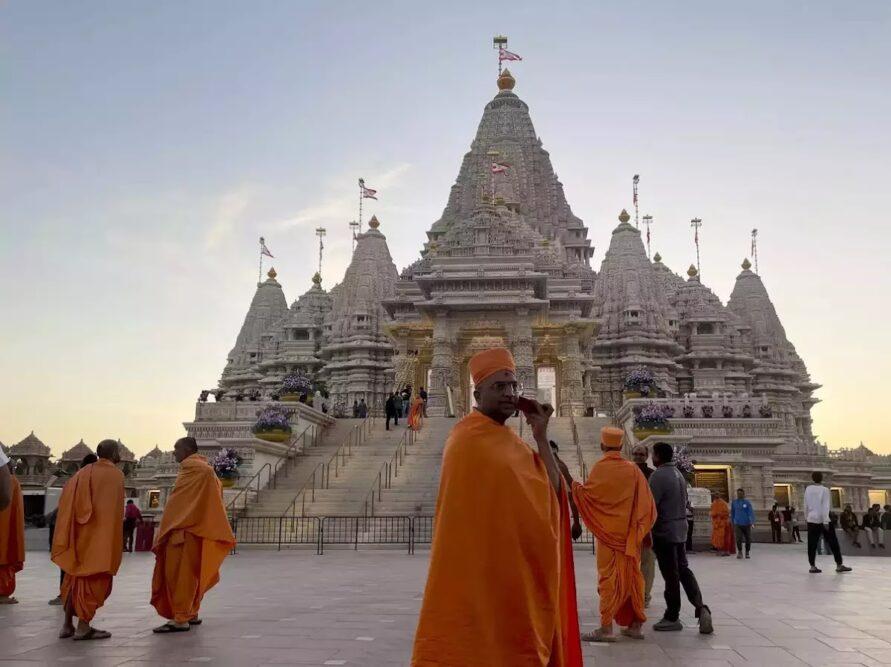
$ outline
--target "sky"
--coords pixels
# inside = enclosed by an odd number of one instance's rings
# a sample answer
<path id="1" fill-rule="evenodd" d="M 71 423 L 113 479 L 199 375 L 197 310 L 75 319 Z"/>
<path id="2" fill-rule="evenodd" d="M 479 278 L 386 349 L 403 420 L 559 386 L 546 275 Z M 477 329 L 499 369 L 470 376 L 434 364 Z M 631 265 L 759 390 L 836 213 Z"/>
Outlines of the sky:
<path id="1" fill-rule="evenodd" d="M 509 64 L 574 211 L 589 227 L 598 269 L 620 210 L 631 207 L 631 176 L 640 173 L 640 212 L 653 215 L 653 251 L 681 275 L 695 258 L 690 218 L 701 217 L 702 279 L 726 302 L 749 246 L 750 230 L 759 228 L 759 270 L 789 336 L 821 388 L 813 413 L 817 438 L 833 447 L 865 445 L 878 452 L 891 453 L 891 435 L 881 420 L 891 373 L 891 280 L 887 215 L 891 207 L 891 5 L 884 2 L 615 2 L 487 3 L 132 1 L 33 2 L 14 0 L 0 6 L 0 441 L 11 446 L 33 430 L 58 455 L 82 438 L 91 443 L 114 436 L 140 455 L 156 444 L 168 450 L 192 415 L 199 390 L 215 386 L 257 285 L 257 238 L 264 235 L 289 303 L 309 288 L 317 261 L 316 226 L 326 226 L 323 286 L 336 284 L 349 262 L 358 176 L 381 194 L 365 211 L 377 215 L 399 270 L 417 258 L 428 228 L 439 217 L 486 103 L 497 91 L 492 35 L 504 33 L 524 61 Z"/>

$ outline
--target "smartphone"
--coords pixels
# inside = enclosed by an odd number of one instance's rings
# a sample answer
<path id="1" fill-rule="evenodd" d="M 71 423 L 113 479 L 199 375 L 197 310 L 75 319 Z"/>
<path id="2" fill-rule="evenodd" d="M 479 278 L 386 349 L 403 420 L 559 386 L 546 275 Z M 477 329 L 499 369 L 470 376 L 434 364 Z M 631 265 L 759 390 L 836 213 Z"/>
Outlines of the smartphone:
<path id="1" fill-rule="evenodd" d="M 536 408 L 535 403 L 526 397 L 520 396 L 517 400 L 517 410 L 527 414 L 531 412 L 537 412 Z"/>

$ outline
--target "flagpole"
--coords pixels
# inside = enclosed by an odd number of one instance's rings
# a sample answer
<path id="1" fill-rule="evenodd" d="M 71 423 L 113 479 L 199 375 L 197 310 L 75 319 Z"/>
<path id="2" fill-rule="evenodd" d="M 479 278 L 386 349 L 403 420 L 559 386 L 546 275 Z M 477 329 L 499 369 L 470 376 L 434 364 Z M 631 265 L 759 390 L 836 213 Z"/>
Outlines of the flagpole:
<path id="1" fill-rule="evenodd" d="M 698 218 L 691 219 L 691 227 L 694 228 L 694 239 L 696 247 L 697 267 L 697 273 L 701 279 L 700 251 L 699 242 L 698 231 L 702 224 L 702 220 Z"/>
<path id="2" fill-rule="evenodd" d="M 635 212 L 635 224 L 636 228 L 639 228 L 639 218 L 638 193 L 638 189 L 639 175 L 635 174 L 633 178 L 633 201 Z"/>
<path id="3" fill-rule="evenodd" d="M 263 254 L 262 250 L 264 242 L 264 238 L 260 236 L 259 241 L 260 248 L 259 251 L 259 263 L 258 280 L 258 284 L 262 282 L 262 272 L 263 258 Z"/>
<path id="4" fill-rule="evenodd" d="M 364 179 L 359 179 L 359 209 L 358 230 L 361 235 L 362 229 L 362 214 L 363 194 L 362 185 Z"/>
<path id="5" fill-rule="evenodd" d="M 648 258 L 651 258 L 650 241 L 650 225 L 652 224 L 653 218 L 651 215 L 644 215 L 642 219 L 646 227 L 647 254 Z"/>
<path id="6" fill-rule="evenodd" d="M 754 261 L 755 273 L 758 274 L 758 265 L 757 242 L 757 238 L 758 232 L 757 228 L 752 230 L 751 235 L 751 253 Z"/>
<path id="7" fill-rule="evenodd" d="M 498 76 L 500 77 L 502 73 L 502 62 L 501 53 L 506 47 L 508 41 L 506 36 L 498 35 L 493 38 L 493 48 L 498 51 Z"/>

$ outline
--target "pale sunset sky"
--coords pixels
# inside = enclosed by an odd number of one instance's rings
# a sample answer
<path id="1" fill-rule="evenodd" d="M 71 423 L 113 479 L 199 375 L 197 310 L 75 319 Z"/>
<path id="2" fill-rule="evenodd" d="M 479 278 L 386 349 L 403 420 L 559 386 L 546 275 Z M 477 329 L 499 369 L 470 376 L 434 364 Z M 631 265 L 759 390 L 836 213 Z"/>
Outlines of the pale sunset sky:
<path id="1" fill-rule="evenodd" d="M 428 228 L 439 217 L 485 105 L 496 92 L 492 35 L 503 32 L 524 61 L 509 65 L 575 213 L 587 223 L 596 252 L 591 265 L 598 270 L 619 210 L 631 207 L 631 176 L 639 172 L 641 212 L 654 215 L 653 248 L 681 275 L 696 257 L 689 220 L 702 217 L 702 278 L 726 302 L 749 246 L 750 229 L 759 228 L 760 272 L 790 338 L 821 388 L 814 414 L 817 437 L 835 447 L 865 444 L 877 452 L 891 452 L 891 436 L 884 422 L 890 376 L 891 228 L 891 4 L 884 2 L 503 3 L 128 1 L 11 1 L 0 6 L 0 441 L 12 446 L 32 430 L 58 454 L 78 441 L 118 437 L 139 455 L 157 443 L 167 450 L 193 414 L 198 391 L 215 386 L 257 284 L 257 237 L 265 235 L 289 303 L 309 287 L 318 254 L 313 229 L 327 226 L 323 286 L 337 283 L 350 259 L 349 221 L 356 217 L 356 178 L 381 191 L 367 212 L 377 214 L 399 270 L 417 258 Z"/>

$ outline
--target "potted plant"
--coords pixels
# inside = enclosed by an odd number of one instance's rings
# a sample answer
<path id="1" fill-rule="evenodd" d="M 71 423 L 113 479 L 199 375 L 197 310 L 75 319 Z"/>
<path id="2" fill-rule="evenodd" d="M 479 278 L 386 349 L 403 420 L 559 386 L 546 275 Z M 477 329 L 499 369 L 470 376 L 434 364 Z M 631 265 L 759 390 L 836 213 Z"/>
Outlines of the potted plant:
<path id="1" fill-rule="evenodd" d="M 299 401 L 300 397 L 311 392 L 313 388 L 313 384 L 309 377 L 302 373 L 298 372 L 287 375 L 283 380 L 279 392 L 280 400 L 288 402 L 295 402 Z"/>
<path id="2" fill-rule="evenodd" d="M 742 418 L 751 418 L 753 413 L 752 414 L 752 409 L 751 405 L 747 404 L 745 404 L 742 409 L 741 414 Z"/>
<path id="3" fill-rule="evenodd" d="M 228 488 L 233 487 L 239 475 L 238 468 L 242 461 L 241 457 L 237 453 L 235 449 L 231 448 L 223 448 L 213 456 L 210 462 L 223 487 Z"/>
<path id="4" fill-rule="evenodd" d="M 762 418 L 772 418 L 772 411 L 771 407 L 767 404 L 762 404 L 759 408 L 759 413 Z"/>
<path id="5" fill-rule="evenodd" d="M 685 447 L 680 447 L 675 450 L 674 459 L 676 463 L 676 467 L 690 485 L 694 485 L 695 475 L 695 463 L 697 462 L 690 457 Z"/>
<path id="6" fill-rule="evenodd" d="M 695 413 L 693 405 L 687 404 L 683 406 L 683 417 L 689 419 L 694 417 Z"/>
<path id="7" fill-rule="evenodd" d="M 705 418 L 712 418 L 714 413 L 714 406 L 706 404 L 701 407 L 702 417 Z"/>
<path id="8" fill-rule="evenodd" d="M 624 382 L 624 389 L 623 394 L 624 398 L 629 399 L 647 397 L 655 393 L 655 380 L 651 371 L 645 367 L 638 367 L 631 370 Z"/>
<path id="9" fill-rule="evenodd" d="M 642 440 L 650 435 L 663 434 L 671 432 L 671 427 L 668 420 L 670 419 L 673 413 L 669 406 L 654 403 L 650 403 L 642 407 L 634 409 L 634 416 L 633 431 L 637 440 Z"/>
<path id="10" fill-rule="evenodd" d="M 289 420 L 291 412 L 280 407 L 276 406 L 270 406 L 258 412 L 258 418 L 251 430 L 254 434 L 256 438 L 270 442 L 284 442 L 290 437 L 292 430 Z"/>
<path id="11" fill-rule="evenodd" d="M 728 405 L 724 405 L 722 408 L 722 416 L 725 418 L 732 418 L 733 416 L 733 410 L 732 406 Z"/>

